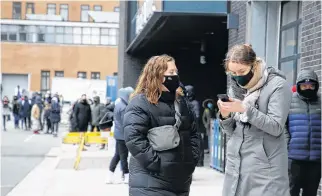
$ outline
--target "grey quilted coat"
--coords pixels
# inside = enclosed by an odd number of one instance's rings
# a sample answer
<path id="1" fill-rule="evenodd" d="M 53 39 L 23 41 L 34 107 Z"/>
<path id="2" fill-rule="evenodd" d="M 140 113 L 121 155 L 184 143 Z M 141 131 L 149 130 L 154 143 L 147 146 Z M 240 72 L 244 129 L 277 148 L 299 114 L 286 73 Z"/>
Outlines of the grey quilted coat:
<path id="1" fill-rule="evenodd" d="M 284 76 L 272 67 L 268 68 L 268 77 L 261 89 L 259 97 L 255 106 L 250 106 L 246 111 L 246 115 L 248 120 L 246 124 L 236 120 L 232 117 L 221 121 L 220 125 L 223 130 L 230 138 L 227 144 L 226 169 L 223 191 L 223 196 L 289 196 L 287 143 L 285 142 L 284 127 L 290 107 L 291 97 L 291 88 L 287 84 Z M 244 90 L 239 87 L 233 80 L 230 90 L 230 96 L 236 98 L 243 99 Z"/>

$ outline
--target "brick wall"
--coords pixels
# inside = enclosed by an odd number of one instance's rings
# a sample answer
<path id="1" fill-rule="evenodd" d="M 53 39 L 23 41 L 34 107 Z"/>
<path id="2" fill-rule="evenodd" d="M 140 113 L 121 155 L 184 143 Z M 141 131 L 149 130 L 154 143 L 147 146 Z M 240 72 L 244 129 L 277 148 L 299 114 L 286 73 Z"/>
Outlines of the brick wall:
<path id="1" fill-rule="evenodd" d="M 301 69 L 313 69 L 317 74 L 319 78 L 320 88 L 320 94 L 321 92 L 321 35 L 321 1 L 302 1 L 302 12 L 301 47 Z M 320 182 L 319 190 L 317 196 L 321 196 L 321 184 Z"/>
<path id="2" fill-rule="evenodd" d="M 237 44 L 245 43 L 246 37 L 246 16 L 247 12 L 246 8 L 247 2 L 243 1 L 231 1 L 231 8 L 230 6 L 231 13 L 238 14 L 239 16 L 239 28 L 237 29 L 231 29 L 229 30 L 228 45 L 228 49 Z M 227 85 L 228 87 L 230 83 L 230 79 L 228 76 L 227 78 Z"/>
<path id="3" fill-rule="evenodd" d="M 320 86 L 320 93 L 321 91 L 321 35 L 321 1 L 303 1 L 302 6 L 302 16 L 301 49 L 301 69 L 305 69 L 309 68 L 314 70 L 318 74 L 319 78 Z"/>

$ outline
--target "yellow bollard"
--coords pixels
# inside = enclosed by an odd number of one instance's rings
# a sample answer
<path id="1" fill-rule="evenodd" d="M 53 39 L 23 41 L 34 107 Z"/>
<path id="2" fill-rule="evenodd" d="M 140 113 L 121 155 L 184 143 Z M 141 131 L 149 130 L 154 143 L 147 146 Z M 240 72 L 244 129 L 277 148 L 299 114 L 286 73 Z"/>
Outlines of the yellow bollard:
<path id="1" fill-rule="evenodd" d="M 77 149 L 77 154 L 74 165 L 74 169 L 77 170 L 78 170 L 79 165 L 81 158 L 81 152 L 83 151 L 85 142 L 85 138 L 84 133 L 81 133 L 80 138 L 81 136 L 81 142 L 79 144 L 78 151 Z"/>

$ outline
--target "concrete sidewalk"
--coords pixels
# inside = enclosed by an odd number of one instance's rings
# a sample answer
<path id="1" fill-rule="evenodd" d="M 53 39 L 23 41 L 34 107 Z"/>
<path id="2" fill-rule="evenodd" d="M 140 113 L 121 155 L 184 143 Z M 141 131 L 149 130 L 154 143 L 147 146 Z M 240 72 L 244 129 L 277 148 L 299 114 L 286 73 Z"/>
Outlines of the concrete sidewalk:
<path id="1" fill-rule="evenodd" d="M 87 151 L 83 152 L 79 170 L 75 171 L 73 168 L 74 159 L 77 147 L 76 145 L 63 145 L 59 148 L 53 148 L 48 154 L 44 161 L 25 177 L 26 178 L 11 191 L 7 196 L 93 196 L 91 195 L 100 196 L 112 195 L 123 196 L 128 196 L 128 185 L 122 184 L 116 184 L 108 185 L 104 183 L 105 178 L 108 170 L 109 162 L 114 152 L 113 145 L 114 141 L 110 141 L 109 150 L 99 151 L 97 145 L 92 145 Z M 210 168 L 197 168 L 194 174 L 194 179 L 191 188 L 190 196 L 217 196 L 221 195 L 221 191 L 223 182 L 223 174 L 220 173 Z M 116 176 L 121 176 L 120 169 L 117 169 Z"/>

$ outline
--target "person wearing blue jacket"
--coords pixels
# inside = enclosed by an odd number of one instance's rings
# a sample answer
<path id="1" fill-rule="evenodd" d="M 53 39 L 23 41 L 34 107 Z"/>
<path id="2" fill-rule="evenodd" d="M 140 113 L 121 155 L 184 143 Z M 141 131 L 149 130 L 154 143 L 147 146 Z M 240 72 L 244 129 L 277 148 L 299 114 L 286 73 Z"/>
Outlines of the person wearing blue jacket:
<path id="1" fill-rule="evenodd" d="M 321 176 L 321 99 L 318 93 L 319 85 L 318 75 L 312 70 L 302 70 L 299 74 L 297 80 L 297 86 L 296 84 L 297 91 L 293 93 L 290 111 L 288 118 L 288 133 L 290 137 L 288 144 L 289 170 L 290 188 L 291 196 L 299 196 L 301 188 L 303 191 L 301 196 L 316 196 Z"/>
<path id="2" fill-rule="evenodd" d="M 119 161 L 121 161 L 122 175 L 122 179 L 123 183 L 128 183 L 129 175 L 128 160 L 128 150 L 125 143 L 124 138 L 123 122 L 123 118 L 125 113 L 125 110 L 128 104 L 130 95 L 135 91 L 132 87 L 128 87 L 126 88 L 121 88 L 118 92 L 118 93 L 120 100 L 115 106 L 114 111 L 114 137 L 116 141 L 115 154 L 111 161 L 109 171 L 110 169 L 106 182 L 108 184 L 113 183 L 113 178 L 116 167 Z"/>

